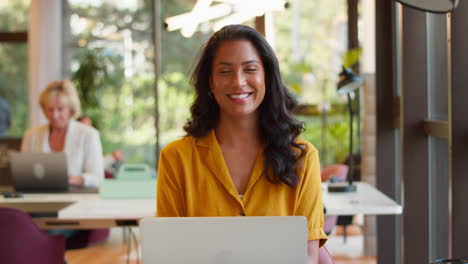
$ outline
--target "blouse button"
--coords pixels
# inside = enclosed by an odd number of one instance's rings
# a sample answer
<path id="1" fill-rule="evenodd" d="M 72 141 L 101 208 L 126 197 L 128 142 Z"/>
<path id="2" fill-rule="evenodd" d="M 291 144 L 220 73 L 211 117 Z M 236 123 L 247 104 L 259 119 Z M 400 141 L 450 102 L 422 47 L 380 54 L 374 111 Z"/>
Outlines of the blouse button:
<path id="1" fill-rule="evenodd" d="M 238 215 L 241 216 L 246 216 L 245 213 L 242 212 Z"/>

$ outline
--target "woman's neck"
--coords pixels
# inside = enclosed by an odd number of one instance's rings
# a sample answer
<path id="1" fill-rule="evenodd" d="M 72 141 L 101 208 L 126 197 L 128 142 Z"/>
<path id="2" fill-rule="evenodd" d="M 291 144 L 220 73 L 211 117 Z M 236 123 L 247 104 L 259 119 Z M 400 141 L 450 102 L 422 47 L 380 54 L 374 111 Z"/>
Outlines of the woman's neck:
<path id="1" fill-rule="evenodd" d="M 50 149 L 54 152 L 60 152 L 64 150 L 67 128 L 69 124 L 67 124 L 67 126 L 63 128 L 50 126 L 49 143 Z"/>
<path id="2" fill-rule="evenodd" d="M 257 118 L 234 118 L 223 116 L 221 116 L 218 125 L 215 129 L 217 139 L 220 145 L 238 146 L 240 145 L 255 146 L 259 146 L 261 143 L 259 128 L 259 123 Z"/>
<path id="3" fill-rule="evenodd" d="M 60 128 L 54 127 L 51 126 L 50 129 L 50 134 L 59 135 L 65 135 L 67 130 L 67 127 Z"/>
<path id="4" fill-rule="evenodd" d="M 65 136 L 67 132 L 68 126 L 70 125 L 70 121 L 68 121 L 66 125 L 62 127 L 52 126 L 53 125 L 49 124 L 49 131 L 50 135 L 57 136 Z"/>

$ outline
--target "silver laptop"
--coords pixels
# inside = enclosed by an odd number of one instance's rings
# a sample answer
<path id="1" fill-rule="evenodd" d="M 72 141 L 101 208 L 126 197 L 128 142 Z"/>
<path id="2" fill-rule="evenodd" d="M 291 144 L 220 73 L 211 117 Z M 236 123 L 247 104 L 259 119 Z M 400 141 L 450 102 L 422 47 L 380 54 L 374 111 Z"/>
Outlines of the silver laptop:
<path id="1" fill-rule="evenodd" d="M 13 186 L 17 192 L 41 193 L 56 192 L 65 192 L 69 190 L 68 183 L 67 162 L 65 153 L 38 153 L 12 152 L 10 154 L 11 170 L 13 181 Z"/>
<path id="2" fill-rule="evenodd" d="M 257 264 L 261 263 L 278 264 L 307 264 L 307 222 L 305 217 L 299 216 L 282 216 L 280 217 L 175 217 L 145 218 L 140 223 L 140 232 L 142 239 L 142 254 L 143 264 L 163 263 L 168 264 L 184 264 L 188 263 L 195 264 Z"/>

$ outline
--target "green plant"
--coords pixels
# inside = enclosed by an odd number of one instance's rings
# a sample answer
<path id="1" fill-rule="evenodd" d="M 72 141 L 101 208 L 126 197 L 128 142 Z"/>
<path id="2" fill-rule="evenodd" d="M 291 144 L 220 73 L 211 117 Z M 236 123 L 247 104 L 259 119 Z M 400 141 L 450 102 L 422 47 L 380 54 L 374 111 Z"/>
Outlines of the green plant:
<path id="1" fill-rule="evenodd" d="M 297 118 L 305 123 L 305 130 L 301 135 L 301 137 L 310 142 L 318 149 L 322 165 L 326 165 L 336 163 L 343 163 L 347 156 L 349 149 L 349 126 L 347 122 L 348 115 L 344 111 L 340 114 L 335 114 L 328 117 L 326 128 L 322 123 L 321 115 L 305 116 L 297 116 Z M 357 138 L 357 129 L 355 125 L 354 129 L 356 130 L 354 134 Z M 325 132 L 325 137 L 321 134 Z M 355 142 L 359 142 L 356 139 L 355 137 Z"/>
<path id="2" fill-rule="evenodd" d="M 345 68 L 349 68 L 356 64 L 359 60 L 361 52 L 362 52 L 362 48 L 355 48 L 345 52 L 343 55 L 343 67 Z"/>
<path id="3" fill-rule="evenodd" d="M 97 49 L 92 49 L 82 48 L 78 54 L 79 67 L 72 77 L 72 78 L 77 88 L 82 108 L 82 115 L 90 117 L 96 127 L 99 127 L 99 122 L 101 118 L 101 104 L 100 100 L 102 92 L 101 91 L 103 86 L 109 81 L 107 68 L 105 62 L 105 57 L 101 55 L 101 50 Z"/>

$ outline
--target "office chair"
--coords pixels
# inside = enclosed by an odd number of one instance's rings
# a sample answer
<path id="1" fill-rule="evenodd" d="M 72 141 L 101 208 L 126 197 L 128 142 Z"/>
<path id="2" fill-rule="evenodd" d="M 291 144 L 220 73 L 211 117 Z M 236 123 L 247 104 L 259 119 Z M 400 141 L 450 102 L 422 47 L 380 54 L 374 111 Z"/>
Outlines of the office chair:
<path id="1" fill-rule="evenodd" d="M 334 228 L 337 224 L 338 216 L 334 215 L 325 215 L 324 220 L 324 225 L 323 229 L 326 235 L 330 235 Z"/>
<path id="2" fill-rule="evenodd" d="M 321 173 L 321 178 L 322 182 L 327 182 L 325 181 L 331 180 L 340 181 L 338 182 L 346 181 L 348 173 L 349 168 L 348 165 L 344 164 L 332 164 L 326 166 L 322 168 Z"/>
<path id="3" fill-rule="evenodd" d="M 318 264 L 335 264 L 333 257 L 331 255 L 325 246 L 323 246 L 319 248 L 319 255 Z"/>
<path id="4" fill-rule="evenodd" d="M 137 163 L 133 164 L 127 163 L 123 163 L 120 167 L 117 174 L 116 179 L 121 180 L 129 180 L 133 181 L 138 180 L 151 180 L 153 177 L 151 170 L 151 168 L 146 164 L 141 164 Z"/>
<path id="5" fill-rule="evenodd" d="M 65 240 L 63 236 L 51 236 L 41 231 L 29 215 L 19 210 L 11 208 L 0 207 L 0 231 L 1 235 L 0 260 L 3 263 L 28 264 L 30 263 L 45 264 L 64 264 Z"/>

